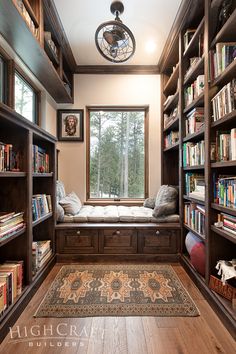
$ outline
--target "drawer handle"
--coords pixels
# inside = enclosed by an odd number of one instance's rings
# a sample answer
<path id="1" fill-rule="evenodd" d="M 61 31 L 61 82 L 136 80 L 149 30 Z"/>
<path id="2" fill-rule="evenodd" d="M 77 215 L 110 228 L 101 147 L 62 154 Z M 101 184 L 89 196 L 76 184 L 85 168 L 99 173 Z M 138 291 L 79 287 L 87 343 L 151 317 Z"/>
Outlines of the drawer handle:
<path id="1" fill-rule="evenodd" d="M 120 235 L 120 231 L 118 229 L 116 232 L 117 235 Z"/>
<path id="2" fill-rule="evenodd" d="M 80 235 L 80 231 L 77 231 L 77 235 Z"/>
<path id="3" fill-rule="evenodd" d="M 157 230 L 156 233 L 156 235 L 159 235 L 160 233 L 161 232 Z"/>

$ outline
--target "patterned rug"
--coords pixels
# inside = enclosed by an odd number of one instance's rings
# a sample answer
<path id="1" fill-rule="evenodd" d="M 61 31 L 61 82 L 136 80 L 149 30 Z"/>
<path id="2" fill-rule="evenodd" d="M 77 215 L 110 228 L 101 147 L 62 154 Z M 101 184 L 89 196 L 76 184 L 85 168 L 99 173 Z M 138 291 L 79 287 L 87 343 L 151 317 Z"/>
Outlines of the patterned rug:
<path id="1" fill-rule="evenodd" d="M 35 314 L 35 317 L 83 317 L 106 316 L 198 316 L 199 312 L 194 303 L 184 288 L 172 267 L 168 265 L 67 265 L 62 267 L 56 277 Z"/>

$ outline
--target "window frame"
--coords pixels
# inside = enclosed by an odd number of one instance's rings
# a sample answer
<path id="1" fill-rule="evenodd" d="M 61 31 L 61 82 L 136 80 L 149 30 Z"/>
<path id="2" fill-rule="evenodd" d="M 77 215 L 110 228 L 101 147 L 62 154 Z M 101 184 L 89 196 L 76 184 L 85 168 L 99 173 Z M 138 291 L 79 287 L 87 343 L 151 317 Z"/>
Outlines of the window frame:
<path id="1" fill-rule="evenodd" d="M 33 124 L 39 125 L 40 121 L 40 108 L 41 96 L 40 92 L 29 78 L 22 70 L 20 67 L 15 65 L 13 76 L 13 104 L 14 108 L 13 108 L 15 111 L 15 75 L 17 74 L 32 90 L 34 94 L 33 109 L 33 120 L 32 122 L 28 119 L 22 115 L 22 117 L 23 117 Z"/>
<path id="2" fill-rule="evenodd" d="M 86 200 L 85 204 L 104 205 L 120 205 L 118 204 L 127 205 L 141 205 L 146 198 L 148 198 L 149 190 L 149 105 L 135 106 L 109 106 L 86 106 Z M 144 112 L 144 170 L 144 198 L 121 198 L 117 199 L 107 198 L 90 198 L 90 111 L 112 111 L 117 112 L 126 111 L 140 111 Z"/>

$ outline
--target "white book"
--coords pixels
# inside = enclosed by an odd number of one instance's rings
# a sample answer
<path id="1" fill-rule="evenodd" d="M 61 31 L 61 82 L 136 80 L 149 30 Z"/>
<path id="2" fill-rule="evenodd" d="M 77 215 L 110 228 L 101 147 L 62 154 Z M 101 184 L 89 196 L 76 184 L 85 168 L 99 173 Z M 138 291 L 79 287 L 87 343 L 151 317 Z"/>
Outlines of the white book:
<path id="1" fill-rule="evenodd" d="M 230 138 L 231 146 L 231 158 L 232 160 L 236 160 L 236 128 L 232 128 L 234 129 L 231 129 L 231 140 Z"/>

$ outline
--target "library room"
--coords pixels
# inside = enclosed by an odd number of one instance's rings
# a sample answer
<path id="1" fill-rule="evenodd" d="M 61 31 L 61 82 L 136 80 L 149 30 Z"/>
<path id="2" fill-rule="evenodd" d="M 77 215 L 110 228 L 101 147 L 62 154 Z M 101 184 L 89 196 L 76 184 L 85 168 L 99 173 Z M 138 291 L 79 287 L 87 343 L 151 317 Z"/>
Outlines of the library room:
<path id="1" fill-rule="evenodd" d="M 96 0 L 0 0 L 0 353 L 105 354 L 236 354 L 236 64 L 236 0 Z"/>

